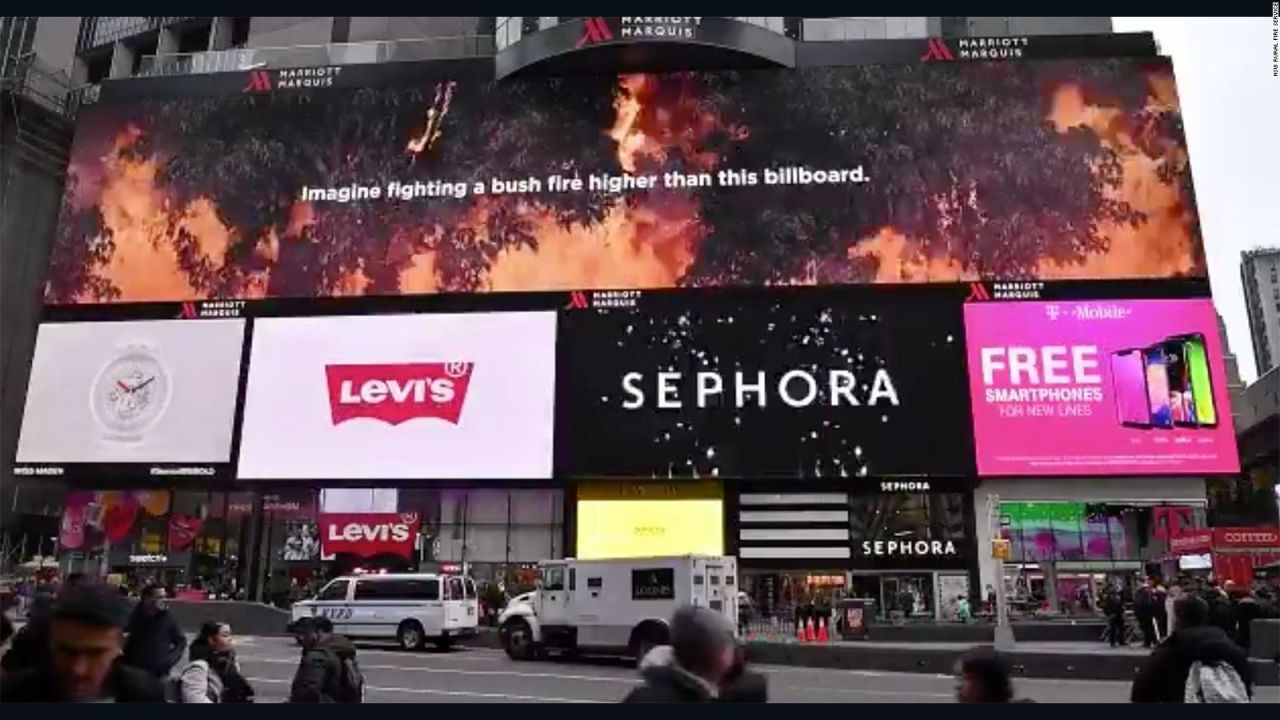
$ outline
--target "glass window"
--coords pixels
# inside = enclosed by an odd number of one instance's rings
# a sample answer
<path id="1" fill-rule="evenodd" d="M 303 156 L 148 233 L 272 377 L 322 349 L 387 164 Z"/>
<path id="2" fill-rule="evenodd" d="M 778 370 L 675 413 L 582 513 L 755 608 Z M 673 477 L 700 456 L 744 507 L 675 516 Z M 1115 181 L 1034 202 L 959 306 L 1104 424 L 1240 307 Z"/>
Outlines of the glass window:
<path id="1" fill-rule="evenodd" d="M 477 595 L 475 584 L 471 578 L 465 578 L 463 583 L 466 599 L 475 599 Z"/>
<path id="2" fill-rule="evenodd" d="M 959 540 L 965 538 L 964 497 L 962 493 L 921 493 L 894 495 L 857 495 L 851 497 L 851 530 L 854 539 L 879 539 L 894 538 L 908 540 Z"/>
<path id="3" fill-rule="evenodd" d="M 447 579 L 448 595 L 446 599 L 451 600 L 460 600 L 466 597 L 462 577 L 452 576 Z"/>
<path id="4" fill-rule="evenodd" d="M 576 569 L 570 567 L 569 572 L 569 580 L 568 589 L 572 591 L 576 590 Z"/>
<path id="5" fill-rule="evenodd" d="M 599 589 L 603 587 L 603 582 L 601 577 L 589 577 L 587 580 L 587 587 L 591 589 Z"/>
<path id="6" fill-rule="evenodd" d="M 546 567 L 543 572 L 543 590 L 564 590 L 564 567 Z"/>
<path id="7" fill-rule="evenodd" d="M 317 600 L 328 601 L 339 601 L 346 600 L 349 581 L 344 579 L 338 579 L 325 586 L 317 596 Z"/>

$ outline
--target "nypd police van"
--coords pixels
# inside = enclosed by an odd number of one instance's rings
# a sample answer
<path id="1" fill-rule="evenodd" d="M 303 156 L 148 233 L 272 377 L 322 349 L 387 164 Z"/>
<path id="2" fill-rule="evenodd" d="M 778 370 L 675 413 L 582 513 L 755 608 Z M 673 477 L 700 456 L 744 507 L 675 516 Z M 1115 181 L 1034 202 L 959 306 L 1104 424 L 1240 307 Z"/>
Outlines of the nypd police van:
<path id="1" fill-rule="evenodd" d="M 478 627 L 478 599 L 474 581 L 465 575 L 415 573 L 411 574 L 370 574 L 339 577 L 326 584 L 315 597 L 293 604 L 290 625 L 304 617 L 327 617 L 333 624 L 335 633 L 355 639 L 396 640 L 402 648 L 416 650 L 431 642 L 441 649 L 447 649 L 454 639 L 475 635 Z"/>

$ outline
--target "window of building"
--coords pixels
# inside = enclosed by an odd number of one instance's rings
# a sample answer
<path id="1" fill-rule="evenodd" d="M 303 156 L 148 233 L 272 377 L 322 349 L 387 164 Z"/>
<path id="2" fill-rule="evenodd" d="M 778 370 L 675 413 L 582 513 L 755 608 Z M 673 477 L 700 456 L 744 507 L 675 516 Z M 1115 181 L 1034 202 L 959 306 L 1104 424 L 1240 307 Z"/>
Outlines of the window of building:
<path id="1" fill-rule="evenodd" d="M 960 540 L 966 537 L 964 514 L 964 493 L 911 493 L 905 494 L 862 495 L 851 496 L 850 513 L 851 532 L 854 539 L 941 540 Z"/>

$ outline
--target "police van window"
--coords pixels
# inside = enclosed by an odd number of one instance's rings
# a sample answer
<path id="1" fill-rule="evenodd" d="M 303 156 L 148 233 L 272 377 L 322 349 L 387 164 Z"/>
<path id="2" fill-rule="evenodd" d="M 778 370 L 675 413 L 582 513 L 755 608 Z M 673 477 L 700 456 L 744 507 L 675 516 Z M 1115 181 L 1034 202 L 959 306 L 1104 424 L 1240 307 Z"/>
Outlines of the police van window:
<path id="1" fill-rule="evenodd" d="M 464 579 L 464 587 L 467 599 L 475 599 L 477 595 L 474 581 L 469 577 Z"/>
<path id="2" fill-rule="evenodd" d="M 365 600 L 388 599 L 395 597 L 395 581 L 381 581 L 362 580 L 357 581 L 354 596 L 354 600 Z"/>
<path id="3" fill-rule="evenodd" d="M 590 589 L 598 589 L 602 588 L 602 577 L 588 577 L 587 582 L 587 587 Z"/>
<path id="4" fill-rule="evenodd" d="M 570 568 L 568 575 L 568 589 L 572 591 L 576 590 L 576 568 Z"/>
<path id="5" fill-rule="evenodd" d="M 439 580 L 433 579 L 425 580 L 411 580 L 406 583 L 411 586 L 411 598 L 421 600 L 439 600 L 440 592 L 440 584 Z"/>
<path id="6" fill-rule="evenodd" d="M 462 600 L 465 596 L 463 586 L 462 579 L 458 577 L 449 577 L 447 583 L 448 581 L 449 600 Z"/>
<path id="7" fill-rule="evenodd" d="M 349 580 L 340 579 L 332 582 L 320 591 L 317 596 L 317 600 L 333 601 L 342 600 L 346 600 Z"/>

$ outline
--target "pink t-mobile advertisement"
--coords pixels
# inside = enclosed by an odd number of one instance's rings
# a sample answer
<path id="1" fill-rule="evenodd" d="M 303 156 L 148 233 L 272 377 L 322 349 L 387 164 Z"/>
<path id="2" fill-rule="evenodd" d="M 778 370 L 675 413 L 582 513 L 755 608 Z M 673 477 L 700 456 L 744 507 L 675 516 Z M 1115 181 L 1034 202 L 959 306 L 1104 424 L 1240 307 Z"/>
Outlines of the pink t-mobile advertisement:
<path id="1" fill-rule="evenodd" d="M 1234 473 L 1239 467 L 1215 311 L 1209 299 L 1055 302 L 973 302 L 964 307 L 978 471 L 984 475 L 1052 475 L 1200 473 Z"/>

